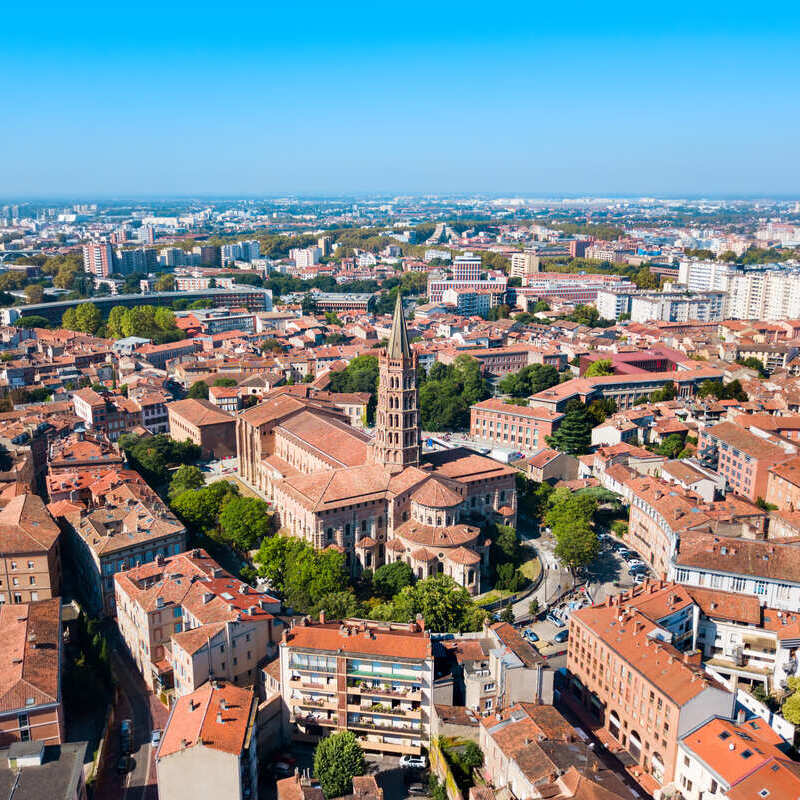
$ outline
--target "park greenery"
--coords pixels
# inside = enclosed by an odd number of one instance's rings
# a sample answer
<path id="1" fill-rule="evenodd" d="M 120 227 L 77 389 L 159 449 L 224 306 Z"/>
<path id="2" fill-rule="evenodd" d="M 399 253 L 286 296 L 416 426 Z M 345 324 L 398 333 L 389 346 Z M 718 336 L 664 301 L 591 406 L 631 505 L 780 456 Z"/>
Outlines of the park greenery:
<path id="1" fill-rule="evenodd" d="M 587 493 L 571 491 L 564 486 L 553 491 L 548 500 L 545 521 L 550 528 L 556 543 L 555 554 L 563 564 L 569 568 L 572 574 L 591 563 L 599 553 L 599 542 L 593 527 L 593 519 L 598 507 L 598 499 Z"/>
<path id="2" fill-rule="evenodd" d="M 367 408 L 367 423 L 373 423 L 377 397 L 379 370 L 377 356 L 361 355 L 352 359 L 347 367 L 343 370 L 330 373 L 330 389 L 334 392 L 368 392 L 371 396 Z"/>
<path id="3" fill-rule="evenodd" d="M 533 364 L 525 367 L 518 372 L 508 374 L 499 381 L 497 388 L 499 393 L 517 398 L 527 397 L 556 385 L 560 382 L 560 377 L 556 368 L 550 365 Z"/>
<path id="4" fill-rule="evenodd" d="M 139 472 L 146 481 L 155 487 L 167 482 L 169 467 L 195 462 L 200 458 L 201 452 L 200 447 L 189 441 L 179 442 L 164 434 L 144 437 L 133 434 L 123 434 L 118 441 L 119 447 L 125 454 L 132 468 Z"/>
<path id="5" fill-rule="evenodd" d="M 726 384 L 722 382 L 710 380 L 707 380 L 702 382 L 698 390 L 698 396 L 703 398 L 711 396 L 719 400 L 734 399 L 745 403 L 749 398 L 738 380 L 734 380 Z"/>
<path id="6" fill-rule="evenodd" d="M 145 305 L 128 308 L 121 306 L 115 306 L 110 310 L 107 322 L 103 323 L 102 311 L 93 303 L 89 302 L 67 309 L 62 316 L 61 326 L 65 329 L 117 339 L 133 336 L 150 339 L 157 343 L 167 343 L 185 338 L 184 332 L 177 327 L 174 313 L 168 308 Z"/>
<path id="7" fill-rule="evenodd" d="M 422 428 L 427 431 L 448 431 L 469 429 L 470 406 L 490 396 L 489 385 L 482 375 L 477 360 L 463 353 L 457 357 L 451 366 L 437 362 L 432 365 L 428 373 L 420 372 L 419 403 Z"/>
<path id="8" fill-rule="evenodd" d="M 326 798 L 335 798 L 351 794 L 353 790 L 353 778 L 365 774 L 367 766 L 363 751 L 354 733 L 344 730 L 323 738 L 317 745 L 314 754 L 314 773 Z"/>

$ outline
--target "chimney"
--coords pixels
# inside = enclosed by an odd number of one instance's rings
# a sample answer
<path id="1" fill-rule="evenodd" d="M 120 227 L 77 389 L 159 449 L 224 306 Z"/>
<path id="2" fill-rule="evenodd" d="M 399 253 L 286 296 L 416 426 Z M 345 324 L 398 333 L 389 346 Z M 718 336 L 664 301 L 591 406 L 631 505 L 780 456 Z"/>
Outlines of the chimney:
<path id="1" fill-rule="evenodd" d="M 685 651 L 683 655 L 683 660 L 685 664 L 690 665 L 701 665 L 701 654 L 700 650 Z"/>
<path id="2" fill-rule="evenodd" d="M 288 643 L 288 630 L 285 626 L 282 631 L 281 642 L 284 644 Z"/>
<path id="3" fill-rule="evenodd" d="M 425 631 L 425 624 L 424 617 L 420 614 L 416 614 L 416 623 L 420 631 L 423 632 Z"/>
<path id="4" fill-rule="evenodd" d="M 326 617 L 325 612 L 324 610 L 320 610 L 319 615 L 319 624 L 324 625 L 326 621 Z"/>
<path id="5" fill-rule="evenodd" d="M 219 724 L 223 724 L 223 720 L 221 712 L 218 712 L 216 718 L 217 723 Z"/>
<path id="6" fill-rule="evenodd" d="M 227 704 L 224 698 L 223 697 L 220 701 L 220 708 L 223 710 L 227 710 Z"/>

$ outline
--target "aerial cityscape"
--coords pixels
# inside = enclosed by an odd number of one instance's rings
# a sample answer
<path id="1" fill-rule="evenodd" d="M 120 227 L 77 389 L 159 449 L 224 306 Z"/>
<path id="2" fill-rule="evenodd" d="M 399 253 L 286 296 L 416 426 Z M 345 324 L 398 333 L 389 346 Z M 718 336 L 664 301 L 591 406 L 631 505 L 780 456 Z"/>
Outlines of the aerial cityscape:
<path id="1" fill-rule="evenodd" d="M 177 3 L 159 7 L 55 6 L 4 10 L 5 117 L 0 136 L 0 799 L 18 800 L 798 800 L 800 789 L 800 210 L 798 9 L 704 5 L 543 8 L 513 3 L 497 11 L 469 4 L 383 8 L 364 4 L 214 8 Z"/>

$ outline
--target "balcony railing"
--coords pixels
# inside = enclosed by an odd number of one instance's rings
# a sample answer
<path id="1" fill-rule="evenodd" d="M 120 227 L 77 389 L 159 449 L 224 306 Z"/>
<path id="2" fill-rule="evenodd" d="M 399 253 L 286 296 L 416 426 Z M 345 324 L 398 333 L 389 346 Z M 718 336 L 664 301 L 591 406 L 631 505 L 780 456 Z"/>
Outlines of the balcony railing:
<path id="1" fill-rule="evenodd" d="M 399 726 L 391 724 L 388 720 L 384 723 L 373 720 L 371 721 L 362 719 L 358 721 L 352 721 L 348 719 L 347 727 L 358 729 L 387 731 L 404 735 L 420 735 L 422 731 L 421 724 L 415 727 L 410 724 Z"/>
<path id="2" fill-rule="evenodd" d="M 421 719 L 422 713 L 421 708 L 404 708 L 399 706 L 393 707 L 382 704 L 358 704 L 348 703 L 347 708 L 348 712 L 362 714 L 373 714 L 398 717 L 408 719 Z"/>
<path id="3" fill-rule="evenodd" d="M 421 692 L 419 686 L 410 686 L 405 688 L 395 687 L 389 687 L 385 684 L 381 684 L 377 685 L 368 683 L 364 681 L 357 681 L 349 680 L 347 687 L 349 692 L 411 700 L 421 700 Z"/>

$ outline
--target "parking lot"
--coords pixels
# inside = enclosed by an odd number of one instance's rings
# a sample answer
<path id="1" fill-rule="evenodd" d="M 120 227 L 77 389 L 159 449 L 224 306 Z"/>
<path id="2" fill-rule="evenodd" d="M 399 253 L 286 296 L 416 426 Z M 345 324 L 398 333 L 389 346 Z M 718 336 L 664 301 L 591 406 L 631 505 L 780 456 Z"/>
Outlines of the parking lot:
<path id="1" fill-rule="evenodd" d="M 570 585 L 570 581 L 562 577 L 562 587 L 558 595 L 560 599 L 548 604 L 548 612 L 540 614 L 536 620 L 519 626 L 523 632 L 529 630 L 538 638 L 531 643 L 544 652 L 557 654 L 566 649 L 565 633 L 571 611 L 586 605 L 603 602 L 606 598 L 622 592 L 641 582 L 648 577 L 653 577 L 653 573 L 639 558 L 637 554 L 626 547 L 622 541 L 602 531 L 600 535 L 601 549 L 599 555 L 586 571 L 585 582 L 572 591 L 565 592 Z"/>

